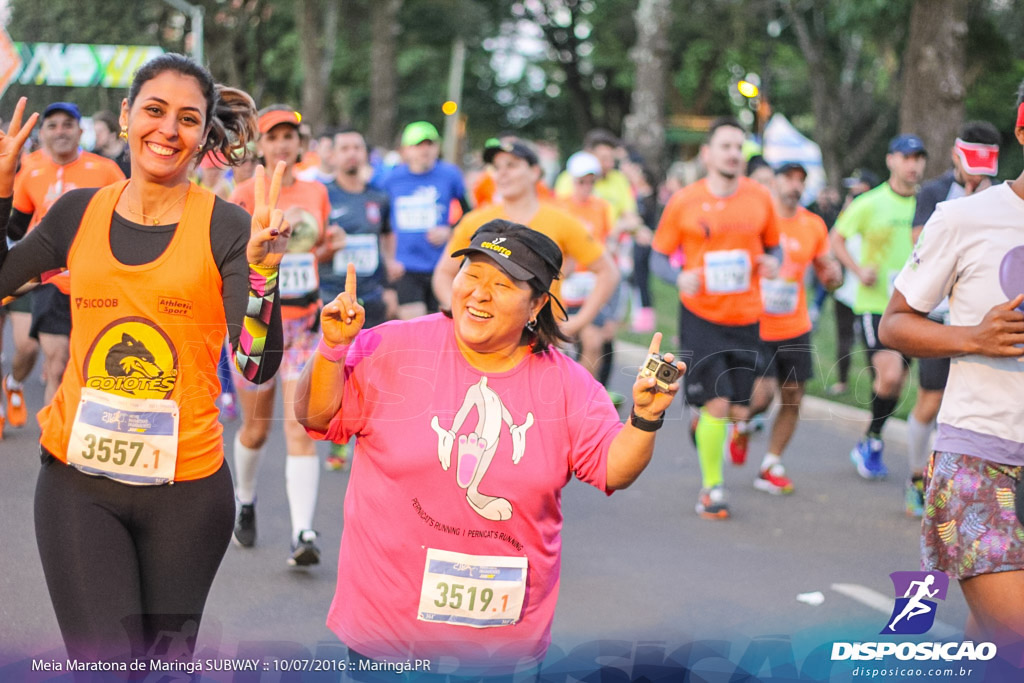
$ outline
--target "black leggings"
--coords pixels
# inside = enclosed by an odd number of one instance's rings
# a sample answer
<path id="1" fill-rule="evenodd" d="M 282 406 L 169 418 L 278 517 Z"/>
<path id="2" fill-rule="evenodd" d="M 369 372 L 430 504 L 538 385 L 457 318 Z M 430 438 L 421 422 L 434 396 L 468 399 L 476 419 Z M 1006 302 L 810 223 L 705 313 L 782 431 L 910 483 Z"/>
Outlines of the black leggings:
<path id="1" fill-rule="evenodd" d="M 848 380 L 852 357 L 854 341 L 856 337 L 859 318 L 852 309 L 833 297 L 837 342 L 837 359 L 839 375 L 839 382 L 846 384 Z"/>
<path id="2" fill-rule="evenodd" d="M 69 657 L 84 661 L 191 657 L 208 592 L 231 537 L 234 514 L 233 487 L 226 463 L 210 477 L 160 486 L 132 486 L 82 473 L 43 451 L 35 499 L 36 536 L 47 585 Z"/>
<path id="3" fill-rule="evenodd" d="M 632 284 L 638 291 L 642 307 L 652 307 L 652 298 L 650 288 L 650 268 L 649 264 L 652 248 L 650 245 L 639 245 L 634 242 L 633 251 L 633 272 L 630 279 Z"/>

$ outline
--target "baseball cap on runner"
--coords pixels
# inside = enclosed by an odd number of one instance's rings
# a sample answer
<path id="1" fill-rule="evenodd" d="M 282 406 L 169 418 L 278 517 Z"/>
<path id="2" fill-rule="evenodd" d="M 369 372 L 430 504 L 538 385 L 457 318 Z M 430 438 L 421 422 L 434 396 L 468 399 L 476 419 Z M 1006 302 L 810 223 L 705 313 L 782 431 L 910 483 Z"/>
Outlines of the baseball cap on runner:
<path id="1" fill-rule="evenodd" d="M 426 121 L 417 121 L 407 125 L 403 131 L 401 139 L 401 143 L 403 147 L 414 146 L 426 141 L 439 142 L 440 136 L 436 128 L 430 123 Z"/>
<path id="2" fill-rule="evenodd" d="M 807 173 L 807 169 L 802 163 L 795 161 L 788 161 L 780 164 L 775 167 L 774 171 L 776 175 L 785 174 L 793 170 L 798 170 L 803 172 L 806 177 Z"/>
<path id="3" fill-rule="evenodd" d="M 483 159 L 486 164 L 492 164 L 497 154 L 502 152 L 510 154 L 524 160 L 531 166 L 536 166 L 539 162 L 537 155 L 530 146 L 519 140 L 508 140 L 502 141 L 496 138 L 492 138 L 487 141 L 483 152 Z"/>
<path id="4" fill-rule="evenodd" d="M 261 135 L 266 133 L 276 126 L 282 124 L 287 124 L 299 129 L 302 117 L 299 112 L 286 108 L 282 105 L 273 105 L 261 111 L 258 118 L 258 129 Z"/>
<path id="5" fill-rule="evenodd" d="M 906 156 L 918 154 L 928 155 L 923 142 L 918 136 L 911 134 L 902 134 L 895 137 L 889 142 L 888 153 L 900 153 Z"/>
<path id="6" fill-rule="evenodd" d="M 81 114 L 79 108 L 74 103 L 66 102 L 55 102 L 48 105 L 44 110 L 39 120 L 44 120 L 54 113 L 58 112 L 67 114 L 77 121 L 81 121 Z"/>
<path id="7" fill-rule="evenodd" d="M 566 169 L 570 176 L 578 179 L 589 175 L 602 176 L 602 170 L 600 162 L 597 157 L 590 153 L 585 151 L 579 151 L 570 156 L 566 165 Z"/>
<path id="8" fill-rule="evenodd" d="M 496 219 L 483 224 L 472 236 L 470 245 L 452 253 L 451 257 L 455 258 L 473 253 L 480 253 L 489 257 L 513 279 L 528 282 L 533 281 L 542 292 L 549 293 L 551 282 L 558 278 L 562 265 L 562 252 L 556 243 L 543 234 L 524 225 L 501 219 Z"/>
<path id="9" fill-rule="evenodd" d="M 850 188 L 860 183 L 866 184 L 873 188 L 877 186 L 880 182 L 879 177 L 871 171 L 866 169 L 857 169 L 851 176 L 844 179 L 843 182 L 844 187 Z"/>

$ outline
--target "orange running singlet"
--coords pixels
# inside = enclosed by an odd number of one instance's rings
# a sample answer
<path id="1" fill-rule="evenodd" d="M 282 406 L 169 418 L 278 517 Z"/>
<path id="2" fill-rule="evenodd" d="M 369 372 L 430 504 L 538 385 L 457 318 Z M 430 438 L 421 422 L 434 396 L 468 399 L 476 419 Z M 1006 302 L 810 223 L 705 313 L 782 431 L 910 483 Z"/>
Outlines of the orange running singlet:
<path id="1" fill-rule="evenodd" d="M 67 257 L 71 280 L 72 328 L 70 340 L 70 357 L 58 391 L 51 403 L 37 415 L 42 429 L 42 446 L 57 458 L 66 462 L 68 443 L 83 387 L 129 398 L 174 400 L 180 412 L 176 481 L 204 478 L 216 472 L 223 462 L 222 429 L 214 399 L 220 392 L 217 365 L 226 330 L 222 296 L 222 281 L 210 247 L 210 223 L 216 196 L 193 184 L 186 200 L 183 215 L 168 247 L 155 261 L 134 267 L 120 263 L 111 252 L 109 236 L 114 209 L 127 180 L 101 189 L 89 203 Z"/>

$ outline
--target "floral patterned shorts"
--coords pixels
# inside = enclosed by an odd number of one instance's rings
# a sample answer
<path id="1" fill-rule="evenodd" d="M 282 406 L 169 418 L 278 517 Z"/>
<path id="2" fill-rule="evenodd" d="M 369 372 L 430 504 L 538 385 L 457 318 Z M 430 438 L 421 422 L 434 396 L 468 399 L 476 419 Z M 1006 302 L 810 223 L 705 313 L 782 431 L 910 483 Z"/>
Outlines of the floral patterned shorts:
<path id="1" fill-rule="evenodd" d="M 248 391 L 266 390 L 274 386 L 278 376 L 283 381 L 290 381 L 298 379 L 306 363 L 311 357 L 319 341 L 319 311 L 297 318 L 282 320 L 284 348 L 280 367 L 276 376 L 267 382 L 257 385 L 242 378 L 233 365 L 236 389 Z"/>
<path id="2" fill-rule="evenodd" d="M 925 473 L 926 507 L 922 525 L 922 569 L 942 571 L 955 579 L 964 579 L 979 575 L 1024 569 L 1024 529 L 1015 514 L 1015 488 L 1023 467 L 1002 465 L 971 456 L 946 452 L 935 452 Z"/>

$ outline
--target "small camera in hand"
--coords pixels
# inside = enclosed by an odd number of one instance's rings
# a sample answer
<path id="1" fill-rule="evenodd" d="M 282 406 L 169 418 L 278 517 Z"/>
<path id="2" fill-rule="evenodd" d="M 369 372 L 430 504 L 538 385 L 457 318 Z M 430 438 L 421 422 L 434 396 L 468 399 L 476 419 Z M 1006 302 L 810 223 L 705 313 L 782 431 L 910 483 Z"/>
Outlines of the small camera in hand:
<path id="1" fill-rule="evenodd" d="M 670 384 L 674 383 L 680 376 L 680 372 L 676 366 L 665 361 L 659 353 L 652 353 L 646 359 L 640 371 L 640 377 L 654 377 L 656 380 L 656 386 L 658 391 L 667 392 Z"/>

